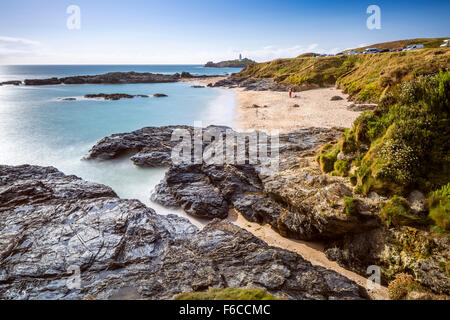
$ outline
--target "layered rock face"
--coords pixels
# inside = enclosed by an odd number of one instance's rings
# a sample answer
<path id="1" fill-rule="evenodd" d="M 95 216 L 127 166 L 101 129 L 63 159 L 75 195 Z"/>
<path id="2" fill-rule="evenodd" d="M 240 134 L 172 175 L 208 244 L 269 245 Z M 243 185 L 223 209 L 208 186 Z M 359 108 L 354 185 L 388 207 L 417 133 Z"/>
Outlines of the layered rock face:
<path id="1" fill-rule="evenodd" d="M 193 216 L 208 218 L 225 218 L 229 209 L 236 209 L 249 221 L 269 224 L 283 236 L 303 240 L 321 240 L 327 244 L 326 254 L 330 260 L 334 260 L 344 267 L 367 277 L 367 267 L 374 265 L 381 267 L 383 284 L 387 284 L 397 273 L 412 272 L 419 283 L 439 294 L 449 294 L 448 262 L 450 257 L 447 237 L 437 237 L 416 229 L 402 228 L 388 228 L 379 220 L 379 213 L 386 199 L 374 193 L 365 198 L 355 194 L 347 178 L 322 174 L 315 158 L 319 147 L 336 139 L 343 133 L 338 129 L 305 129 L 279 136 L 280 152 L 279 170 L 273 174 L 262 174 L 261 164 L 233 164 L 217 165 L 204 163 L 187 165 L 173 164 L 170 156 L 172 148 L 177 144 L 170 141 L 171 132 L 177 127 L 158 128 L 145 128 L 131 133 L 115 135 L 104 139 L 94 146 L 88 156 L 89 159 L 111 159 L 127 154 L 136 165 L 144 167 L 153 166 L 169 166 L 168 171 L 164 180 L 156 187 L 152 200 L 168 207 L 180 207 Z M 203 143 L 203 150 L 213 147 L 214 143 Z M 353 206 L 349 211 L 345 199 L 350 199 Z M 181 127 L 192 132 L 191 127 Z"/>
<path id="2" fill-rule="evenodd" d="M 351 216 L 344 213 L 343 197 L 353 195 L 352 191 L 343 178 L 326 176 L 321 173 L 314 159 L 315 148 L 340 136 L 341 131 L 336 129 L 306 129 L 279 136 L 279 159 L 280 170 L 272 175 L 264 174 L 262 164 L 208 164 L 204 162 L 197 164 L 172 164 L 171 159 L 172 148 L 180 142 L 170 140 L 172 130 L 183 128 L 193 133 L 195 129 L 188 127 L 169 127 L 155 128 L 149 127 L 127 134 L 113 135 L 98 142 L 88 154 L 87 159 L 111 159 L 126 155 L 139 167 L 170 166 L 165 178 L 157 188 L 152 196 L 152 200 L 169 207 L 181 207 L 190 215 L 205 218 L 227 218 L 229 208 L 234 208 L 241 212 L 249 221 L 268 223 L 283 235 L 302 240 L 332 239 L 351 231 L 363 231 L 374 227 L 373 209 L 361 200 L 360 205 L 361 216 Z M 203 142 L 202 147 L 204 151 L 210 148 L 216 148 L 216 141 L 210 144 Z M 217 127 L 224 134 L 229 128 Z M 265 143 L 258 140 L 258 149 Z"/>
<path id="3" fill-rule="evenodd" d="M 319 267 L 315 267 L 294 253 L 269 246 L 249 233 L 227 222 L 215 220 L 200 231 L 188 221 L 173 215 L 161 216 L 138 201 L 119 199 L 109 187 L 84 181 L 74 176 L 67 176 L 55 169 L 31 166 L 10 167 L 0 165 L 0 286 L 0 299 L 169 299 L 181 292 L 197 291 L 213 287 L 252 287 L 263 288 L 276 295 L 293 299 L 358 299 L 367 297 L 362 289 L 353 282 L 335 272 Z"/>

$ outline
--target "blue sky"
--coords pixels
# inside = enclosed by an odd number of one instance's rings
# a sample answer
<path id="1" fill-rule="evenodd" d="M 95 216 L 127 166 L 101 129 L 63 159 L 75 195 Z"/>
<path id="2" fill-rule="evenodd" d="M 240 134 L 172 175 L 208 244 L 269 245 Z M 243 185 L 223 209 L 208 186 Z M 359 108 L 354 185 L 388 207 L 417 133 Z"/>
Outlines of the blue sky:
<path id="1" fill-rule="evenodd" d="M 207 61 L 236 58 L 240 53 L 258 61 L 264 61 L 276 58 L 291 57 L 309 51 L 334 53 L 345 49 L 386 41 L 422 37 L 450 37 L 450 1 L 374 1 L 284 1 L 246 0 L 216 1 L 185 0 L 181 1 L 123 0 L 0 0 L 0 64 L 101 64 L 203 63 Z M 378 5 L 381 10 L 381 30 L 369 30 L 366 26 L 367 15 L 366 10 L 369 5 Z M 81 10 L 81 29 L 69 30 L 65 24 L 69 16 L 66 12 L 69 5 L 78 5 Z"/>

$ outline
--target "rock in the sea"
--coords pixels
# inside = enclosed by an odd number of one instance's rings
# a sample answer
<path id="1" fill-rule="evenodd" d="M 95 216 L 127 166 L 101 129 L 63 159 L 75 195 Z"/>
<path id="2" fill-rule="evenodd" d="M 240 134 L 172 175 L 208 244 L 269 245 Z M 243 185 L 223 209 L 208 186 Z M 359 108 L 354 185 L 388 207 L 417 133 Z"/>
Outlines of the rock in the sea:
<path id="1" fill-rule="evenodd" d="M 169 97 L 165 94 L 157 93 L 153 95 L 154 97 L 158 98 L 165 97 Z"/>
<path id="2" fill-rule="evenodd" d="M 55 169 L 31 166 L 10 167 L 0 165 L 0 275 L 0 299 L 170 299 L 182 292 L 199 291 L 214 287 L 251 287 L 264 289 L 275 295 L 292 299 L 359 299 L 367 297 L 365 291 L 352 281 L 337 273 L 318 266 L 313 266 L 297 254 L 282 249 L 271 247 L 251 234 L 226 221 L 215 220 L 200 231 L 187 220 L 173 215 L 160 216 L 137 200 L 121 200 L 109 187 L 84 181 L 74 176 L 67 176 Z"/>
<path id="3" fill-rule="evenodd" d="M 120 93 L 108 94 L 101 93 L 99 94 L 86 94 L 84 97 L 84 98 L 89 99 L 98 99 L 111 100 L 130 99 L 131 99 L 137 96 L 133 95 L 132 95 Z"/>
<path id="4" fill-rule="evenodd" d="M 42 85 L 75 84 L 114 84 L 137 83 L 167 83 L 179 81 L 180 74 L 170 75 L 147 73 L 125 72 L 113 72 L 108 74 L 95 75 L 77 76 L 61 78 L 39 79 L 26 79 L 24 82 L 25 85 L 33 86 Z"/>
<path id="5" fill-rule="evenodd" d="M 0 86 L 7 85 L 11 85 L 18 86 L 22 84 L 22 81 L 13 81 L 15 80 L 11 81 L 0 82 Z"/>

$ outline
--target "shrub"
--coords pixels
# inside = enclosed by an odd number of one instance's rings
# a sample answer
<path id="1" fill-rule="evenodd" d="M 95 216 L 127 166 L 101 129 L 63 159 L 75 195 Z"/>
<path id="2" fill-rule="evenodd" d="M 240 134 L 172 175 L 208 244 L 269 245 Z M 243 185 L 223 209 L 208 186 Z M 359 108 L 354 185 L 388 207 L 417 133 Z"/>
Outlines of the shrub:
<path id="1" fill-rule="evenodd" d="M 358 214 L 357 205 L 357 199 L 350 197 L 344 197 L 344 203 L 345 213 L 350 216 L 355 216 Z"/>
<path id="2" fill-rule="evenodd" d="M 413 225 L 418 222 L 418 218 L 411 214 L 410 206 L 408 201 L 400 196 L 395 196 L 389 200 L 383 207 L 380 214 L 381 219 L 386 222 L 387 226 L 404 226 Z"/>
<path id="3" fill-rule="evenodd" d="M 436 191 L 431 193 L 428 199 L 429 208 L 430 208 L 429 216 L 434 222 L 437 226 L 443 230 L 448 231 L 450 230 L 450 182 L 447 185 Z"/>
<path id="4" fill-rule="evenodd" d="M 389 298 L 392 300 L 398 300 L 406 298 L 408 293 L 414 290 L 422 290 L 419 284 L 415 282 L 412 276 L 404 273 L 399 273 L 394 280 L 389 283 L 388 288 Z"/>
<path id="5" fill-rule="evenodd" d="M 322 150 L 322 153 L 318 155 L 317 160 L 320 166 L 321 171 L 325 173 L 327 173 L 332 172 L 334 168 L 334 164 L 337 160 L 337 157 L 339 153 L 339 147 L 335 148 L 337 149 L 331 149 L 334 147 L 330 145 L 326 145 Z"/>
<path id="6" fill-rule="evenodd" d="M 390 106 L 382 106 L 377 114 L 373 112 L 363 113 L 355 122 L 352 130 L 358 143 L 370 143 L 370 149 L 361 160 L 361 167 L 357 170 L 358 180 L 365 195 L 371 190 L 386 194 L 401 194 L 412 188 L 417 188 L 427 192 L 446 184 L 450 179 L 450 158 L 447 153 L 450 149 L 449 120 L 450 88 L 450 70 L 433 76 L 424 76 L 410 82 L 402 84 L 397 104 Z"/>
<path id="7" fill-rule="evenodd" d="M 205 292 L 181 293 L 174 298 L 174 300 L 279 300 L 279 299 L 263 290 L 259 289 L 250 289 L 228 288 L 212 288 Z"/>
<path id="8" fill-rule="evenodd" d="M 350 169 L 350 163 L 346 161 L 342 160 L 337 160 L 334 164 L 334 171 L 337 175 L 345 177 L 348 176 L 348 173 Z"/>

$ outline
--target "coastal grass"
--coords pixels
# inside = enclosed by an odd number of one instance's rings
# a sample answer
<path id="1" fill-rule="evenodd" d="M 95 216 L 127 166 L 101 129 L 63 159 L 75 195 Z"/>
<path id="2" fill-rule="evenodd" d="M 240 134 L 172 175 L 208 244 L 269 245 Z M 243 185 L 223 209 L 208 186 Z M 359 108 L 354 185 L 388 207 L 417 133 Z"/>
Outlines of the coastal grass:
<path id="1" fill-rule="evenodd" d="M 400 84 L 406 81 L 415 79 L 422 75 L 432 74 L 450 68 L 450 48 L 433 48 L 403 52 L 391 52 L 378 54 L 348 55 L 324 57 L 314 57 L 302 56 L 290 59 L 279 59 L 268 62 L 249 65 L 237 75 L 242 77 L 271 78 L 277 82 L 290 85 L 299 90 L 311 88 L 324 87 L 335 85 L 349 95 L 353 100 L 361 102 L 379 102 L 380 98 L 389 92 L 396 92 Z"/>
<path id="2" fill-rule="evenodd" d="M 176 296 L 173 300 L 281 300 L 261 289 L 247 289 L 233 288 L 229 288 L 212 288 L 205 292 L 182 293 Z"/>
<path id="3" fill-rule="evenodd" d="M 381 210 L 380 217 L 389 226 L 430 226 L 447 234 L 450 228 L 450 203 L 449 199 L 450 163 L 450 119 L 449 115 L 450 97 L 450 71 L 441 71 L 433 75 L 420 76 L 412 80 L 401 83 L 396 92 L 385 95 L 375 110 L 362 113 L 355 121 L 351 129 L 346 130 L 343 136 L 339 141 L 325 145 L 317 157 L 321 171 L 334 175 L 349 176 L 350 181 L 355 187 L 355 192 L 365 196 L 373 191 L 391 198 Z M 429 195 L 429 216 L 418 216 L 411 213 L 408 201 L 404 198 L 413 190 L 419 190 Z"/>

